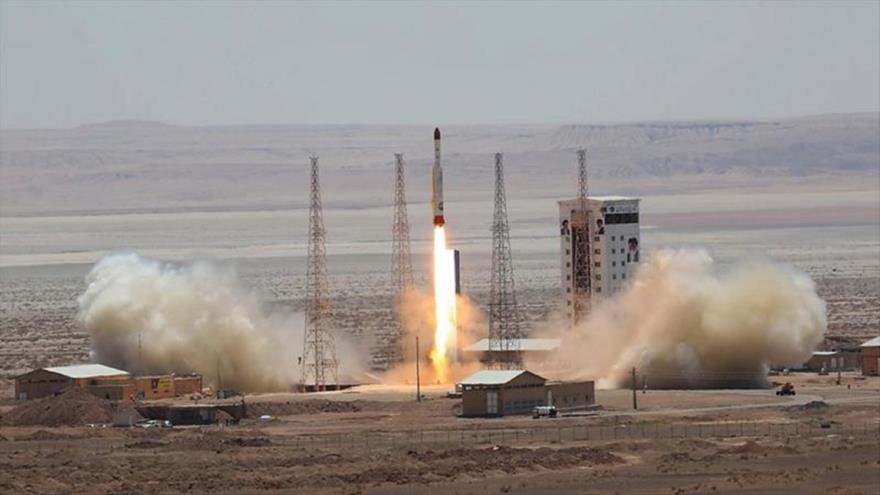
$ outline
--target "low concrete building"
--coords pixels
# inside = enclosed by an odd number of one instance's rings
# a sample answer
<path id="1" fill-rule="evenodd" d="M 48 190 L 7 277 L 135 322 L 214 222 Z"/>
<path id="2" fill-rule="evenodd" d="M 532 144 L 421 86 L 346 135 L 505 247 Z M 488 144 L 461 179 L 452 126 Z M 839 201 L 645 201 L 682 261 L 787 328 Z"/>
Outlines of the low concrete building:
<path id="1" fill-rule="evenodd" d="M 462 397 L 462 415 L 466 417 L 491 417 L 521 414 L 531 414 L 536 406 L 554 405 L 561 411 L 587 408 L 595 403 L 594 382 L 560 383 L 548 383 L 545 378 L 525 370 L 482 370 L 460 382 Z"/>
<path id="2" fill-rule="evenodd" d="M 814 351 L 808 361 L 804 362 L 804 368 L 810 371 L 820 372 L 823 369 L 829 372 L 843 369 L 844 360 L 838 351 Z"/>
<path id="3" fill-rule="evenodd" d="M 139 376 L 134 378 L 135 396 L 138 400 L 153 400 L 167 398 L 173 398 L 176 394 L 174 377 L 170 375 L 157 375 L 155 376 Z"/>
<path id="4" fill-rule="evenodd" d="M 99 397 L 110 400 L 154 400 L 201 392 L 202 386 L 202 379 L 200 375 L 177 376 L 173 375 L 162 375 L 133 377 L 126 371 L 99 364 L 84 364 L 78 365 L 36 369 L 15 378 L 15 396 L 17 400 L 35 399 L 59 394 L 72 387 L 81 387 Z"/>
<path id="5" fill-rule="evenodd" d="M 173 379 L 174 392 L 176 396 L 188 395 L 202 392 L 203 385 L 202 376 L 200 375 L 193 375 L 179 376 L 175 375 Z"/>
<path id="6" fill-rule="evenodd" d="M 59 394 L 72 387 L 76 386 L 86 388 L 97 387 L 99 396 L 103 397 L 109 394 L 111 388 L 116 395 L 116 389 L 120 385 L 130 382 L 132 376 L 127 372 L 99 364 L 81 364 L 81 365 L 41 368 L 29 372 L 19 376 L 15 377 L 15 399 L 20 400 L 30 400 Z"/>
<path id="7" fill-rule="evenodd" d="M 865 376 L 876 376 L 880 375 L 880 335 L 861 344 L 861 360 L 862 374 Z"/>
<path id="8" fill-rule="evenodd" d="M 545 384 L 547 399 L 547 405 L 553 405 L 560 411 L 571 411 L 587 409 L 595 405 L 595 392 L 593 382 L 590 381 L 586 382 L 549 382 Z"/>

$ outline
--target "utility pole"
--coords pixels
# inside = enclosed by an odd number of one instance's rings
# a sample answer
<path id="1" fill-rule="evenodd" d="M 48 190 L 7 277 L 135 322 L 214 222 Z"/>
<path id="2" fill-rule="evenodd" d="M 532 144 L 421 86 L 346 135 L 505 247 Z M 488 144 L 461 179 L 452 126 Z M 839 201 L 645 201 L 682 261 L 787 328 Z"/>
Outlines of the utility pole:
<path id="1" fill-rule="evenodd" d="M 492 367 L 503 369 L 518 369 L 522 367 L 520 348 L 522 335 L 519 323 L 519 315 L 515 289 L 515 282 L 513 270 L 503 171 L 503 158 L 501 153 L 495 153 L 495 164 L 494 209 L 492 231 L 493 249 L 492 253 L 489 312 L 489 345 L 488 349 Z"/>
<path id="2" fill-rule="evenodd" d="M 220 393 L 221 395 L 222 386 L 220 368 L 220 358 L 218 357 L 217 356 L 216 363 L 217 388 L 215 392 L 215 396 L 219 397 Z"/>
<path id="3" fill-rule="evenodd" d="M 636 410 L 638 409 L 637 402 L 637 396 L 636 391 L 637 387 L 636 382 L 636 369 L 634 366 L 632 369 L 632 378 L 631 382 L 632 394 L 633 409 Z"/>
<path id="4" fill-rule="evenodd" d="M 325 391 L 329 382 L 338 387 L 338 363 L 336 358 L 335 343 L 332 327 L 333 323 L 333 311 L 329 296 L 330 294 L 326 262 L 325 232 L 323 218 L 318 169 L 318 156 L 311 157 L 308 256 L 304 339 L 302 369 L 303 388 L 311 382 L 315 391 Z"/>
<path id="5" fill-rule="evenodd" d="M 586 151 L 582 148 L 577 151 L 578 163 L 578 185 L 576 211 L 571 220 L 572 245 L 574 256 L 574 303 L 572 323 L 573 326 L 580 322 L 589 311 L 591 294 L 591 249 L 588 207 L 588 187 L 586 163 Z"/>
<path id="6" fill-rule="evenodd" d="M 138 358 L 137 369 L 139 373 L 143 374 L 144 372 L 142 354 L 142 349 L 141 334 L 139 331 L 138 336 Z"/>
<path id="7" fill-rule="evenodd" d="M 418 334 L 415 338 L 416 366 L 417 395 L 417 402 L 421 402 L 420 385 L 420 361 L 419 338 Z"/>

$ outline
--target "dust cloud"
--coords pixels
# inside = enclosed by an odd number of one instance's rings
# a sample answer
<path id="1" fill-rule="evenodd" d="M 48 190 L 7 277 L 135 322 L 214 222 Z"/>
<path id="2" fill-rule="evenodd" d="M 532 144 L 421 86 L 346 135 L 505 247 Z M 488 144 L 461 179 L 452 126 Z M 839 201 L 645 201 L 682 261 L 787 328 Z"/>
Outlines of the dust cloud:
<path id="1" fill-rule="evenodd" d="M 92 357 L 94 361 L 140 373 L 200 373 L 212 386 L 249 392 L 288 391 L 299 381 L 300 370 L 296 360 L 301 354 L 304 321 L 302 313 L 265 313 L 256 294 L 244 287 L 233 269 L 210 263 L 173 264 L 145 258 L 133 253 L 119 253 L 102 258 L 86 277 L 87 289 L 78 299 L 78 320 L 90 334 Z M 344 363 L 347 356 L 339 356 Z"/>
<path id="2" fill-rule="evenodd" d="M 728 270 L 720 270 L 708 253 L 700 250 L 664 250 L 656 253 L 642 265 L 628 289 L 595 305 L 590 316 L 572 331 L 560 330 L 568 326 L 561 321 L 544 325 L 532 337 L 557 337 L 563 340 L 559 357 L 567 371 L 565 379 L 597 379 L 600 387 L 630 386 L 631 367 L 637 368 L 637 386 L 656 388 L 764 387 L 769 366 L 793 367 L 803 363 L 822 339 L 827 327 L 825 304 L 817 295 L 814 284 L 808 276 L 791 268 L 765 261 L 738 265 Z"/>
<path id="3" fill-rule="evenodd" d="M 401 347 L 402 361 L 383 374 L 383 382 L 393 384 L 415 384 L 416 355 L 415 340 L 419 336 L 419 360 L 420 378 L 422 384 L 435 384 L 440 383 L 434 373 L 429 355 L 434 341 L 435 323 L 435 312 L 433 294 L 430 290 L 419 288 L 409 288 L 394 304 L 394 310 L 401 327 Z M 488 324 L 485 313 L 469 298 L 459 294 L 456 298 L 457 340 L 459 350 L 468 346 L 483 337 Z M 479 370 L 481 365 L 476 359 L 459 351 L 457 362 L 450 363 L 449 377 L 454 383 Z"/>

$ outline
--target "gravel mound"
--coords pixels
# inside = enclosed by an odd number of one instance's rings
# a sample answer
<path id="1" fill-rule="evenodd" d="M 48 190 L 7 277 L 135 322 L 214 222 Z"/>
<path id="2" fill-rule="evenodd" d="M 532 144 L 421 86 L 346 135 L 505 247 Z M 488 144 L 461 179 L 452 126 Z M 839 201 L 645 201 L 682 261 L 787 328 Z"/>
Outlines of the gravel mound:
<path id="1" fill-rule="evenodd" d="M 11 410 L 0 419 L 0 424 L 7 426 L 79 426 L 94 423 L 110 423 L 115 409 L 114 403 L 98 397 L 81 388 L 74 387 L 57 396 L 50 397 L 29 401 Z"/>
<path id="2" fill-rule="evenodd" d="M 310 400 L 302 401 L 274 402 L 265 402 L 247 403 L 247 418 L 257 418 L 263 415 L 280 416 L 321 413 L 350 413 L 376 409 L 371 402 L 358 400 L 350 401 Z"/>
<path id="3" fill-rule="evenodd" d="M 800 410 L 822 410 L 826 409 L 830 407 L 826 402 L 822 401 L 812 401 L 800 406 L 798 406 Z"/>
<path id="4" fill-rule="evenodd" d="M 774 444 L 762 444 L 753 440 L 749 440 L 744 443 L 726 448 L 719 449 L 717 453 L 724 454 L 745 454 L 766 455 L 771 453 L 794 454 L 798 453 L 798 451 L 792 447 L 784 445 Z"/>
<path id="5" fill-rule="evenodd" d="M 68 440 L 80 438 L 79 436 L 52 432 L 45 430 L 38 430 L 27 435 L 15 438 L 19 441 L 43 441 L 64 440 Z"/>
<path id="6" fill-rule="evenodd" d="M 272 443 L 268 438 L 262 437 L 234 437 L 223 441 L 223 444 L 242 447 L 263 447 L 271 445 Z"/>

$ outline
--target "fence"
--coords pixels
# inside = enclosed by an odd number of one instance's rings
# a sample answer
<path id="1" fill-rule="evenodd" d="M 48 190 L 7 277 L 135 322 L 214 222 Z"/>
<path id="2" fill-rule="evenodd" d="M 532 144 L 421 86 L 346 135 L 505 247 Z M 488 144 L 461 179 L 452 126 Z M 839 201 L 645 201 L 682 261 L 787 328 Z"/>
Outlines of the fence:
<path id="1" fill-rule="evenodd" d="M 547 426 L 524 428 L 427 430 L 399 432 L 374 432 L 296 436 L 284 441 L 285 445 L 300 448 L 347 449 L 367 446 L 371 450 L 386 448 L 444 447 L 494 445 L 524 445 L 561 444 L 579 442 L 603 442 L 619 440 L 651 440 L 707 438 L 764 437 L 788 438 L 832 435 L 869 436 L 880 436 L 880 422 L 847 423 L 832 422 L 823 424 L 807 423 L 730 422 L 730 423 L 649 423 L 601 426 L 597 425 Z"/>
<path id="2" fill-rule="evenodd" d="M 269 442 L 260 446 L 284 447 L 302 450 L 355 450 L 374 451 L 384 449 L 399 449 L 476 447 L 494 445 L 517 446 L 558 445 L 580 442 L 604 442 L 620 440 L 646 440 L 720 438 L 777 438 L 812 437 L 830 435 L 880 437 L 880 422 L 838 422 L 816 423 L 795 422 L 781 423 L 757 422 L 693 423 L 643 423 L 619 425 L 553 425 L 553 420 L 537 420 L 545 424 L 518 428 L 486 428 L 333 433 L 284 436 L 272 435 Z M 25 446 L 32 449 L 56 449 L 61 448 L 110 450 L 140 441 L 163 441 L 165 431 L 158 430 L 156 436 L 135 438 L 96 438 L 61 440 L 23 440 L 0 442 L 0 452 L 19 449 Z M 240 436 L 241 430 L 231 428 L 228 436 L 220 434 L 218 438 L 228 439 Z M 206 437 L 218 434 L 217 429 L 205 430 Z"/>

